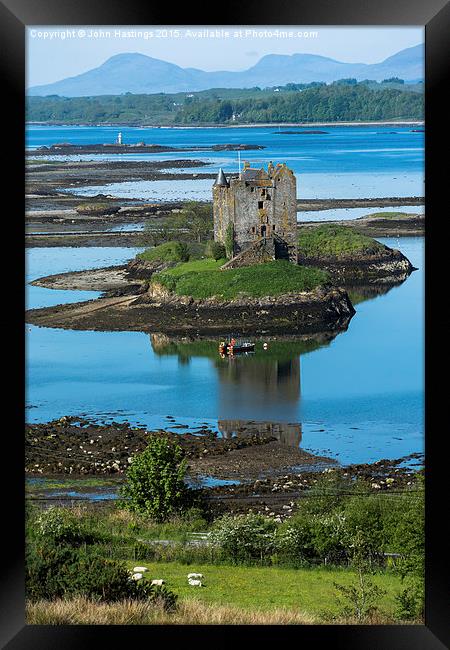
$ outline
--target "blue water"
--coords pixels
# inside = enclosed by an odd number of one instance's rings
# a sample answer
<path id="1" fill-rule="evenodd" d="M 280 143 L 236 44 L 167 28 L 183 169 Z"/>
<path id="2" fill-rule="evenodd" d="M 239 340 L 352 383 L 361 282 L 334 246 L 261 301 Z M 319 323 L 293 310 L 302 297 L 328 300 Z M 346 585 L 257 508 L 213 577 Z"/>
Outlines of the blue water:
<path id="1" fill-rule="evenodd" d="M 270 160 L 286 162 L 298 176 L 298 196 L 305 198 L 342 198 L 398 196 L 424 196 L 424 133 L 412 132 L 412 127 L 375 126 L 355 127 L 335 127 L 320 127 L 326 134 L 284 135 L 279 133 L 277 127 L 233 128 L 121 128 L 125 143 L 136 143 L 143 140 L 147 143 L 181 147 L 239 143 L 264 145 L 266 149 L 241 152 L 241 159 L 250 161 L 255 166 L 266 165 Z M 185 198 L 209 199 L 209 192 L 200 181 L 190 181 L 185 189 L 163 181 L 117 184 L 111 189 L 108 185 L 97 186 L 95 190 L 78 188 L 77 193 L 90 194 L 100 192 L 128 198 L 144 197 L 148 199 L 173 200 Z M 55 127 L 28 125 L 26 133 L 27 148 L 64 142 L 75 144 L 114 143 L 119 129 L 115 127 Z M 208 162 L 210 167 L 197 168 L 197 171 L 217 172 L 220 166 L 227 172 L 238 171 L 237 152 L 220 152 L 177 152 L 157 154 L 98 155 L 106 159 L 145 160 L 196 159 Z M 97 155 L 77 156 L 73 159 L 97 159 Z M 160 196 L 156 198 L 153 190 L 156 186 Z M 175 196 L 174 188 L 181 190 Z M 165 196 L 165 188 L 171 192 Z"/>
<path id="2" fill-rule="evenodd" d="M 167 416 L 174 416 L 177 423 L 192 427 L 205 424 L 228 436 L 239 428 L 275 427 L 281 438 L 302 448 L 334 457 L 342 463 L 366 462 L 424 451 L 424 425 L 423 421 L 424 365 L 423 356 L 424 238 L 380 239 L 393 248 L 399 248 L 419 270 L 387 293 L 356 304 L 356 312 L 347 331 L 338 335 L 330 344 L 303 354 L 264 358 L 263 352 L 235 363 L 212 356 L 186 356 L 186 352 L 161 354 L 153 347 L 149 334 L 134 332 L 80 332 L 27 326 L 27 420 L 45 421 L 68 414 L 92 416 L 105 421 L 126 420 L 147 426 L 171 428 Z M 285 160 L 296 171 L 300 196 L 307 197 L 308 182 L 318 196 L 371 196 L 392 196 L 423 195 L 423 134 L 413 133 L 406 127 L 324 127 L 325 135 L 293 136 L 277 135 L 274 128 L 248 129 L 122 129 L 126 143 L 143 139 L 149 143 L 181 145 L 227 142 L 253 142 L 269 145 L 265 151 L 245 152 L 246 158 L 256 161 Z M 27 280 L 64 271 L 121 264 L 135 255 L 137 249 L 101 248 L 27 249 Z M 110 127 L 28 127 L 27 136 L 29 147 L 64 141 L 87 143 L 113 141 L 118 130 Z M 96 298 L 96 292 L 60 291 L 27 286 L 28 308 Z M 227 171 L 235 168 L 235 153 L 225 152 L 210 156 L 211 170 L 221 164 Z M 180 158 L 178 153 L 160 155 L 161 159 Z"/>
<path id="3" fill-rule="evenodd" d="M 205 423 L 216 429 L 230 420 L 251 420 L 300 424 L 302 448 L 332 456 L 343 462 L 365 462 L 385 457 L 393 458 L 423 450 L 423 294 L 424 242 L 422 238 L 380 239 L 401 250 L 418 269 L 400 286 L 383 295 L 360 303 L 347 331 L 339 335 L 327 346 L 291 359 L 288 363 L 250 358 L 230 372 L 214 358 L 157 354 L 148 334 L 133 332 L 79 332 L 27 326 L 27 400 L 29 421 L 45 421 L 67 414 L 94 416 L 103 420 L 128 420 L 150 427 L 169 427 L 166 416 L 174 415 L 178 423 L 194 426 Z M 82 261 L 86 267 L 120 263 L 134 254 L 131 249 L 27 249 L 30 270 L 52 258 L 53 272 L 72 269 Z M 74 294 L 73 299 L 84 299 L 85 292 L 64 292 L 28 287 L 28 305 L 56 304 L 51 294 Z"/>

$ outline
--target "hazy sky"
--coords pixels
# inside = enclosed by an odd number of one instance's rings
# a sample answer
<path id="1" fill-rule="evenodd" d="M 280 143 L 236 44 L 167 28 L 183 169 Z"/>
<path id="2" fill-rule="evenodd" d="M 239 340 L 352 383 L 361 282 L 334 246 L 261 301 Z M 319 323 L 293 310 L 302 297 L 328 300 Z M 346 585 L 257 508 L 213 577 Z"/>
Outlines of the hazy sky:
<path id="1" fill-rule="evenodd" d="M 124 52 L 137 52 L 186 67 L 193 67 L 205 70 L 242 70 L 250 67 L 266 54 L 314 53 L 346 62 L 377 63 L 401 50 L 424 42 L 424 27 L 375 27 L 253 26 L 168 27 L 156 26 L 71 26 L 35 26 L 27 28 L 27 86 L 49 83 L 84 72 L 100 65 L 111 56 Z"/>

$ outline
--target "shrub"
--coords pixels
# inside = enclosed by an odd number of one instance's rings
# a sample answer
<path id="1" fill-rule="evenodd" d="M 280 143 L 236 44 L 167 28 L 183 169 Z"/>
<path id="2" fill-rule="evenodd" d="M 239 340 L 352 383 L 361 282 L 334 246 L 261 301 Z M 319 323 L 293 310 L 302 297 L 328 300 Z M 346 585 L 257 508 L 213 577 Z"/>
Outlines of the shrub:
<path id="1" fill-rule="evenodd" d="M 37 516 L 34 520 L 34 531 L 37 537 L 43 538 L 48 542 L 53 542 L 56 544 L 65 544 L 78 545 L 84 543 L 88 543 L 94 540 L 94 536 L 90 533 L 84 530 L 74 513 L 66 508 L 56 507 L 50 507 Z"/>
<path id="2" fill-rule="evenodd" d="M 137 582 L 131 579 L 130 573 L 124 563 L 106 559 L 95 553 L 89 553 L 67 546 L 54 546 L 46 544 L 32 545 L 27 548 L 26 567 L 26 592 L 29 600 L 45 599 L 52 600 L 68 596 L 81 595 L 101 601 L 112 602 L 125 599 L 145 600 L 159 604 L 170 611 L 176 607 L 176 595 L 166 589 L 153 586 L 145 580 Z"/>
<path id="3" fill-rule="evenodd" d="M 226 253 L 225 246 L 221 243 L 213 240 L 209 240 L 206 246 L 205 253 L 207 257 L 212 258 L 216 260 L 224 259 L 226 257 Z"/>
<path id="4" fill-rule="evenodd" d="M 400 593 L 395 596 L 396 607 L 395 612 L 395 617 L 400 620 L 407 620 L 424 619 L 424 580 L 413 577 L 406 580 L 406 586 Z"/>
<path id="5" fill-rule="evenodd" d="M 345 505 L 345 515 L 347 535 L 350 544 L 355 532 L 359 530 L 361 551 L 365 556 L 371 560 L 379 556 L 383 549 L 384 536 L 383 533 L 384 524 L 385 502 L 386 497 L 367 494 L 367 496 L 355 496 L 348 499 Z"/>
<path id="6" fill-rule="evenodd" d="M 352 564 L 357 573 L 357 578 L 351 585 L 344 585 L 334 582 L 334 586 L 339 593 L 344 597 L 347 603 L 343 605 L 340 613 L 345 616 L 355 617 L 358 623 L 362 623 L 369 620 L 378 609 L 377 603 L 380 598 L 386 594 L 386 591 L 377 586 L 373 581 L 370 576 L 373 571 L 367 561 L 365 553 L 365 541 L 363 537 L 362 532 L 358 530 L 353 537 L 352 550 Z"/>
<path id="7" fill-rule="evenodd" d="M 294 517 L 286 524 L 280 528 L 277 540 L 278 553 L 280 557 L 298 563 L 309 562 L 315 558 L 335 562 L 342 560 L 346 556 L 344 536 L 345 526 L 345 520 L 341 513 L 336 513 L 320 515 L 316 514 L 301 514 Z"/>
<path id="8" fill-rule="evenodd" d="M 188 502 L 189 490 L 183 480 L 186 469 L 183 449 L 176 443 L 163 436 L 152 436 L 149 440 L 148 445 L 144 451 L 135 455 L 126 475 L 126 481 L 121 490 L 121 495 L 125 498 L 124 507 L 132 511 L 149 515 L 157 521 L 161 522 L 166 520 L 172 515 L 181 512 Z"/>
<path id="9" fill-rule="evenodd" d="M 189 247 L 186 243 L 177 241 L 169 241 L 149 249 L 137 255 L 136 258 L 148 261 L 161 261 L 184 262 L 188 261 L 190 256 Z"/>
<path id="10" fill-rule="evenodd" d="M 210 534 L 211 543 L 219 548 L 224 557 L 234 562 L 256 559 L 262 560 L 270 558 L 275 549 L 276 523 L 270 518 L 254 514 L 232 516 L 226 515 L 216 521 Z"/>

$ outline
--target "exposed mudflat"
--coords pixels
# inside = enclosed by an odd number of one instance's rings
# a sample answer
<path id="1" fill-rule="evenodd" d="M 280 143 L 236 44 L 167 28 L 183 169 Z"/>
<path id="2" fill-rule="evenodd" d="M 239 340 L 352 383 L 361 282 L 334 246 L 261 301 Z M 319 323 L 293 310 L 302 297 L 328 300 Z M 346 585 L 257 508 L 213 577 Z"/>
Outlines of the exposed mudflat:
<path id="1" fill-rule="evenodd" d="M 226 478 L 237 478 L 241 480 L 286 470 L 294 466 L 311 466 L 321 463 L 335 463 L 332 459 L 314 455 L 297 447 L 289 446 L 277 440 L 276 436 L 268 434 L 263 425 L 259 434 L 253 427 L 251 433 L 224 439 L 206 425 L 194 429 L 188 433 L 177 433 L 176 428 L 186 429 L 186 425 L 180 424 L 168 416 L 167 421 L 168 431 L 159 430 L 150 432 L 141 428 L 134 428 L 126 423 L 98 424 L 76 417 L 66 417 L 44 424 L 28 424 L 25 428 L 26 455 L 25 464 L 26 472 L 31 475 L 77 474 L 82 475 L 122 475 L 129 465 L 129 458 L 135 453 L 145 449 L 149 436 L 166 436 L 180 444 L 189 462 L 189 473 L 193 476 L 209 474 Z"/>
<path id="2" fill-rule="evenodd" d="M 126 265 L 116 266 L 51 275 L 40 278 L 30 283 L 35 286 L 61 290 L 82 290 L 105 291 L 128 287 L 130 283 L 128 278 Z"/>
<path id="3" fill-rule="evenodd" d="M 186 430 L 186 425 L 180 424 L 171 416 L 166 417 L 170 430 L 149 431 L 133 427 L 126 423 L 96 424 L 78 417 L 64 417 L 48 423 L 25 425 L 25 469 L 28 477 L 58 477 L 58 492 L 53 496 L 52 480 L 48 486 L 37 484 L 28 492 L 33 496 L 50 502 L 99 497 L 97 506 L 115 497 L 134 453 L 142 451 L 146 446 L 149 436 L 166 436 L 180 444 L 188 461 L 188 477 L 195 482 L 208 477 L 235 483 L 204 488 L 204 495 L 218 512 L 258 512 L 284 517 L 289 516 L 295 508 L 294 501 L 305 496 L 322 477 L 334 477 L 350 484 L 356 479 L 363 480 L 372 491 L 394 492 L 413 484 L 416 472 L 423 468 L 423 454 L 416 454 L 393 460 L 384 459 L 373 463 L 342 466 L 332 459 L 312 454 L 296 446 L 286 444 L 273 435 L 267 435 L 264 425 L 260 434 L 252 427 L 252 434 L 223 438 L 205 424 L 187 433 L 176 433 L 177 427 Z"/>

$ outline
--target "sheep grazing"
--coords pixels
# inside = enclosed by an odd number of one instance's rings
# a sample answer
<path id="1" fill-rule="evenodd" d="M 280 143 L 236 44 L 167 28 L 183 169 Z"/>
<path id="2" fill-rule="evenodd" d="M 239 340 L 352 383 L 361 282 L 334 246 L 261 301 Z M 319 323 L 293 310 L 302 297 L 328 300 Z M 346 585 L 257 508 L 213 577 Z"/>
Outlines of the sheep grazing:
<path id="1" fill-rule="evenodd" d="M 165 581 L 162 579 L 154 579 L 156 580 L 152 580 L 151 583 L 152 586 L 161 586 L 165 584 Z"/>
<path id="2" fill-rule="evenodd" d="M 201 580 L 195 579 L 190 578 L 189 580 L 188 578 L 188 584 L 191 586 L 195 586 L 202 587 L 202 583 Z"/>
<path id="3" fill-rule="evenodd" d="M 134 573 L 131 577 L 131 579 L 137 581 L 141 579 L 142 579 L 143 575 L 142 573 Z"/>
<path id="4" fill-rule="evenodd" d="M 148 571 L 148 569 L 147 567 L 139 566 L 133 568 L 133 573 L 144 573 Z"/>
<path id="5" fill-rule="evenodd" d="M 187 575 L 188 579 L 199 579 L 203 578 L 203 574 L 199 573 L 191 573 Z"/>

